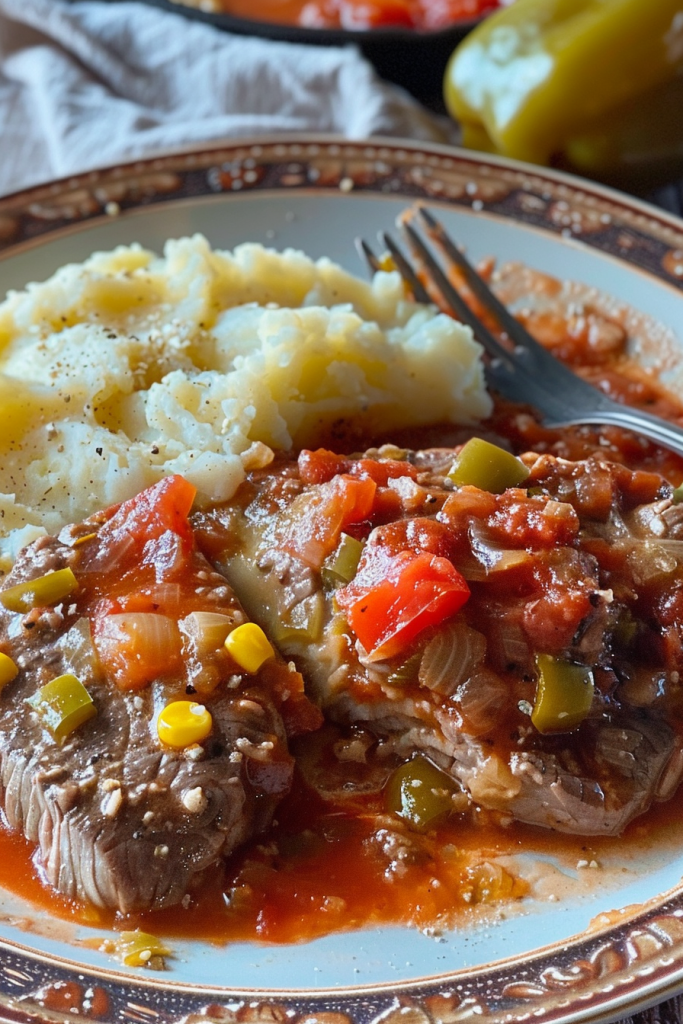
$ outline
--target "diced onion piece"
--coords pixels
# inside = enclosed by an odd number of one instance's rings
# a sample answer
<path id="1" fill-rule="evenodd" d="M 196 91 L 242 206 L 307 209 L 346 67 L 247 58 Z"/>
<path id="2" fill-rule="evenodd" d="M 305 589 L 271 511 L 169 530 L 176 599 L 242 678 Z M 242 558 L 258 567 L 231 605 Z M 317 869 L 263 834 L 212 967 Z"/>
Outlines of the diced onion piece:
<path id="1" fill-rule="evenodd" d="M 239 626 L 230 633 L 225 642 L 225 647 L 233 659 L 242 669 L 250 674 L 256 674 L 265 662 L 274 657 L 275 653 L 273 648 L 262 629 L 255 623 L 246 623 Z"/>
<path id="2" fill-rule="evenodd" d="M 70 566 L 14 586 L 0 592 L 0 603 L 10 611 L 25 614 L 34 608 L 54 605 L 70 595 L 77 588 L 78 583 Z"/>
<path id="3" fill-rule="evenodd" d="M 194 650 L 199 657 L 214 653 L 222 647 L 232 627 L 234 619 L 227 615 L 220 613 L 208 611 L 194 611 L 180 621 L 179 626 L 182 633 L 192 640 Z"/>
<path id="4" fill-rule="evenodd" d="M 63 652 L 68 667 L 73 674 L 80 678 L 92 676 L 97 662 L 97 656 L 92 640 L 90 620 L 86 617 L 81 617 L 56 641 L 56 645 Z"/>
<path id="5" fill-rule="evenodd" d="M 210 713 L 203 705 L 190 701 L 175 701 L 166 706 L 159 714 L 157 722 L 157 730 L 159 738 L 164 744 L 176 749 L 182 749 L 202 741 L 210 734 L 212 727 L 212 717 Z"/>
<path id="6" fill-rule="evenodd" d="M 536 660 L 539 675 L 534 705 L 531 717 L 532 723 L 540 733 L 566 732 L 578 727 L 590 712 L 594 691 L 594 683 L 593 674 L 590 668 L 565 661 L 546 654 L 538 654 Z"/>
<path id="7" fill-rule="evenodd" d="M 530 561 L 532 556 L 525 550 L 506 548 L 492 541 L 488 535 L 486 529 L 478 521 L 473 521 L 469 528 L 469 536 L 473 553 L 480 564 L 485 568 L 485 578 L 492 574 L 499 573 L 519 566 Z"/>
<path id="8" fill-rule="evenodd" d="M 511 617 L 506 617 L 503 611 L 494 624 L 491 649 L 497 654 L 498 667 L 512 669 L 526 666 L 530 659 L 530 651 L 528 639 L 520 622 Z"/>
<path id="9" fill-rule="evenodd" d="M 664 538 L 657 541 L 658 546 L 675 557 L 679 561 L 683 561 L 683 540 Z"/>
<path id="10" fill-rule="evenodd" d="M 40 716 L 44 725 L 52 734 L 61 745 L 75 729 L 96 715 L 96 709 L 88 692 L 81 682 L 72 674 L 65 674 L 56 678 L 44 686 L 26 701 Z"/>
<path id="11" fill-rule="evenodd" d="M 139 930 L 121 932 L 119 940 L 115 943 L 118 954 L 125 965 L 136 967 L 144 967 L 149 965 L 152 958 L 172 955 L 172 950 L 157 937 Z"/>
<path id="12" fill-rule="evenodd" d="M 169 617 L 153 612 L 127 612 L 107 615 L 95 621 L 94 637 L 97 650 L 104 670 L 112 675 L 117 685 L 124 690 L 141 689 L 153 680 L 170 674 L 179 669 L 181 664 L 181 648 L 180 635 L 177 622 Z"/>
<path id="13" fill-rule="evenodd" d="M 447 476 L 458 486 L 470 485 L 492 493 L 501 493 L 511 487 L 517 487 L 529 477 L 529 470 L 518 458 L 503 449 L 480 438 L 474 437 L 463 446 Z"/>
<path id="14" fill-rule="evenodd" d="M 421 685 L 446 696 L 452 695 L 461 683 L 471 676 L 483 660 L 486 652 L 486 641 L 485 637 L 462 621 L 448 623 L 427 645 L 422 656 L 419 671 L 419 681 Z"/>
<path id="15" fill-rule="evenodd" d="M 628 563 L 637 584 L 648 584 L 670 575 L 675 572 L 678 564 L 677 556 L 658 541 L 647 540 L 636 543 L 628 555 Z"/>
<path id="16" fill-rule="evenodd" d="M 463 720 L 463 731 L 475 736 L 480 736 L 489 732 L 502 721 L 508 713 L 510 694 L 509 685 L 493 671 L 484 666 L 480 668 L 461 683 L 455 695 Z"/>
<path id="17" fill-rule="evenodd" d="M 399 816 L 416 831 L 423 832 L 443 821 L 455 808 L 453 797 L 461 792 L 454 780 L 425 757 L 418 754 L 409 761 L 395 769 L 389 779 L 385 788 L 385 805 L 387 810 Z"/>
<path id="18" fill-rule="evenodd" d="M 0 652 L 0 690 L 3 688 L 17 676 L 19 671 L 17 666 L 11 657 L 4 653 Z"/>

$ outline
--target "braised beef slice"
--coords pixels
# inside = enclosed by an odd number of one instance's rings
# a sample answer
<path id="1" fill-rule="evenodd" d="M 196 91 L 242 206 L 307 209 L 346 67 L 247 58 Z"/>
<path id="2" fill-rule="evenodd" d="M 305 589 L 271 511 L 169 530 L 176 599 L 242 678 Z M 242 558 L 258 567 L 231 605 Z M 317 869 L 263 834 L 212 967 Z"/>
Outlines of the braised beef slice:
<path id="1" fill-rule="evenodd" d="M 618 834 L 656 798 L 669 796 L 681 772 L 680 741 L 665 700 L 656 707 L 635 706 L 618 686 L 638 652 L 630 639 L 631 614 L 641 611 L 629 595 L 636 589 L 629 549 L 621 556 L 611 533 L 616 508 L 623 522 L 637 521 L 637 504 L 660 500 L 667 487 L 652 474 L 636 474 L 596 459 L 576 462 L 529 455 L 531 498 L 520 492 L 520 501 L 536 501 L 531 516 L 535 536 L 529 542 L 532 560 L 505 573 L 472 573 L 472 596 L 459 614 L 470 627 L 486 634 L 486 661 L 475 667 L 476 679 L 497 677 L 508 698 L 499 701 L 497 725 L 472 729 L 460 701 L 465 688 L 441 683 L 435 693 L 424 686 L 411 666 L 436 630 L 427 630 L 400 660 L 366 662 L 354 636 L 334 607 L 333 592 L 321 573 L 290 551 L 282 553 L 280 522 L 292 537 L 291 500 L 316 488 L 298 479 L 295 460 L 281 461 L 253 475 L 231 503 L 197 518 L 200 540 L 211 553 L 213 564 L 232 582 L 249 612 L 267 629 L 303 620 L 316 592 L 325 613 L 320 637 L 283 631 L 280 647 L 305 674 L 309 691 L 329 721 L 362 727 L 388 743 L 404 759 L 421 750 L 459 781 L 475 803 L 504 812 L 525 822 L 583 835 Z M 566 735 L 540 735 L 528 720 L 536 688 L 535 653 L 549 653 L 593 668 L 597 685 L 591 713 L 579 727 Z M 442 450 L 404 453 L 418 477 L 391 482 L 391 501 L 403 504 L 393 519 L 443 521 L 453 489 L 446 475 L 455 453 Z M 498 512 L 487 520 L 492 542 L 500 547 L 525 548 L 512 535 L 517 521 L 502 497 Z M 455 566 L 476 566 L 466 519 L 464 528 L 451 521 Z M 669 500 L 659 510 L 670 537 L 677 534 L 679 518 Z M 543 532 L 546 512 L 566 539 L 544 547 Z M 353 531 L 373 543 L 371 522 Z M 229 521 L 230 543 L 220 544 Z M 382 458 L 376 449 L 364 457 Z"/>
<path id="2" fill-rule="evenodd" d="M 38 845 L 41 864 L 49 882 L 65 896 L 126 912 L 170 906 L 178 902 L 199 883 L 204 873 L 252 835 L 269 825 L 276 802 L 289 788 L 292 771 L 282 719 L 270 695 L 255 682 L 231 690 L 223 686 L 210 698 L 213 732 L 204 744 L 186 751 L 161 748 L 153 717 L 171 699 L 184 698 L 184 691 L 169 695 L 167 682 L 154 682 L 139 693 L 122 692 L 93 666 L 90 672 L 78 671 L 97 708 L 97 716 L 78 728 L 60 747 L 25 701 L 43 684 L 72 668 L 63 643 L 78 614 L 68 601 L 61 607 L 20 615 L 0 608 L 0 647 L 12 656 L 21 672 L 0 694 L 0 771 L 4 809 L 8 823 Z M 79 549 L 45 537 L 22 552 L 5 585 L 10 586 L 71 564 L 77 570 Z"/>

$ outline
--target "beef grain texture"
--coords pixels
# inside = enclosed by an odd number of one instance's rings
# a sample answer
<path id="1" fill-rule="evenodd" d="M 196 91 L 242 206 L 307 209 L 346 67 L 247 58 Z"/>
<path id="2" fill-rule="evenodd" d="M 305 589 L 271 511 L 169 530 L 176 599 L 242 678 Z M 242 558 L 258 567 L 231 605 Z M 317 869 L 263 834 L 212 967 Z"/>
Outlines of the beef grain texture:
<path id="1" fill-rule="evenodd" d="M 155 712 L 184 691 L 170 696 L 166 684 L 155 682 L 139 693 L 124 693 L 96 672 L 78 673 L 97 707 L 97 716 L 75 731 L 61 747 L 42 726 L 39 716 L 24 702 L 42 685 L 73 667 L 62 645 L 76 617 L 46 608 L 39 617 L 13 614 L 0 607 L 0 647 L 11 655 L 20 669 L 19 676 L 0 693 L 0 775 L 4 808 L 8 823 L 37 845 L 46 879 L 64 896 L 127 912 L 175 905 L 199 883 L 208 868 L 216 865 L 240 844 L 269 824 L 276 801 L 274 776 L 283 792 L 289 787 L 291 766 L 281 717 L 268 696 L 255 685 L 210 699 L 214 728 L 204 747 L 188 752 L 161 748 L 156 735 Z M 78 552 L 52 538 L 43 538 L 22 552 L 5 585 L 9 586 L 74 563 Z M 270 769 L 269 794 L 258 783 Z"/>

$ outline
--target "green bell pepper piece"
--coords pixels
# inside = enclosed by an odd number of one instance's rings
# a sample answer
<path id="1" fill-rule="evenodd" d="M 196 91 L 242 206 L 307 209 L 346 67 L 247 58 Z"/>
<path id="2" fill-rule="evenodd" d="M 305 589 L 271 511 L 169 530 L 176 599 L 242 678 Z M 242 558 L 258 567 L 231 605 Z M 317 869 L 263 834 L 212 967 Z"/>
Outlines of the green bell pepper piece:
<path id="1" fill-rule="evenodd" d="M 510 487 L 518 486 L 528 478 L 529 470 L 518 458 L 503 449 L 480 438 L 475 437 L 466 443 L 458 455 L 448 475 L 449 479 L 458 486 L 471 485 L 493 493 L 501 493 Z"/>
<path id="2" fill-rule="evenodd" d="M 594 684 L 593 673 L 589 668 L 562 660 L 546 654 L 538 654 L 536 658 L 538 673 L 538 680 L 535 700 L 531 716 L 532 725 L 542 734 L 557 732 L 568 732 L 579 726 L 589 713 L 594 695 Z"/>

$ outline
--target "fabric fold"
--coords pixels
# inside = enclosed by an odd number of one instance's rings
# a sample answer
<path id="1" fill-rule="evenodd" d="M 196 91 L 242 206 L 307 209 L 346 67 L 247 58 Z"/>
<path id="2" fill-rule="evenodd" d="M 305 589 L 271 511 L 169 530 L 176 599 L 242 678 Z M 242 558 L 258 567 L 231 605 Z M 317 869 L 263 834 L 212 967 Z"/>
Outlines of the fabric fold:
<path id="1" fill-rule="evenodd" d="M 356 47 L 317 47 L 228 34 L 202 23 L 140 3 L 93 0 L 71 3 L 62 0 L 0 0 L 0 126 L 1 130 L 0 195 L 37 183 L 194 144 L 263 134 L 320 132 L 358 139 L 381 135 L 437 142 L 456 142 L 456 126 L 424 109 L 404 91 L 381 80 Z"/>

